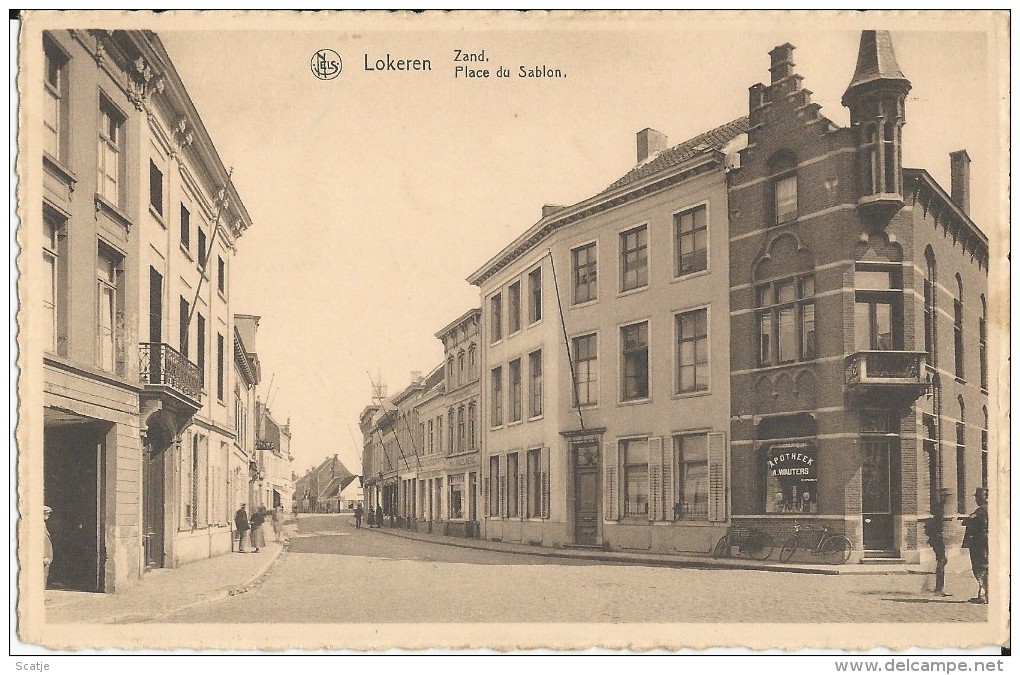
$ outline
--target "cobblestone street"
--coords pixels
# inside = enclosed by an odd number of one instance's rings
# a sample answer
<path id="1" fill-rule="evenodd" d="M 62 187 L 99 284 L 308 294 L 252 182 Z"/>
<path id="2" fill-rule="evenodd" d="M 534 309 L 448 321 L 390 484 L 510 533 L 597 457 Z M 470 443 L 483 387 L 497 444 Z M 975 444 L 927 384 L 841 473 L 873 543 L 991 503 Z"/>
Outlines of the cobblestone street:
<path id="1" fill-rule="evenodd" d="M 977 622 L 986 620 L 987 606 L 967 604 L 975 589 L 973 578 L 963 572 L 948 576 L 947 587 L 953 597 L 935 599 L 924 589 L 926 576 L 915 574 L 873 575 L 820 575 L 741 570 L 674 569 L 475 550 L 404 539 L 376 530 L 354 530 L 346 516 L 313 516 L 301 518 L 280 564 L 248 592 L 160 618 L 160 622 L 205 623 L 492 622 L 781 622 Z"/>

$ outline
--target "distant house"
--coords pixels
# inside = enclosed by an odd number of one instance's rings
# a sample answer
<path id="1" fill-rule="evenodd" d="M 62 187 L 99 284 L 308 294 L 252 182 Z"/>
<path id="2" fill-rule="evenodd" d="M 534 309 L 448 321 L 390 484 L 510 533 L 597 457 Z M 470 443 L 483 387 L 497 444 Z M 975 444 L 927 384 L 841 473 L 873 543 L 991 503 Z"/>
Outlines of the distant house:
<path id="1" fill-rule="evenodd" d="M 335 454 L 295 481 L 293 503 L 295 512 L 324 512 L 328 513 L 353 508 L 352 502 L 361 500 L 360 482 L 355 474 L 351 473 Z M 356 485 L 356 491 L 348 489 Z"/>

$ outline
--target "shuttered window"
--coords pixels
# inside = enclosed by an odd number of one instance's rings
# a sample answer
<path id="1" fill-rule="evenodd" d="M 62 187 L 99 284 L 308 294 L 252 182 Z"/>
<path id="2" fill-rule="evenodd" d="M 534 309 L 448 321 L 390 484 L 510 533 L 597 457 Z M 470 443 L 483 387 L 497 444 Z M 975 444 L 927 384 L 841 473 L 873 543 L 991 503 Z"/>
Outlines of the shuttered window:
<path id="1" fill-rule="evenodd" d="M 727 519 L 727 454 L 726 434 L 722 432 L 709 432 L 708 438 L 709 503 L 708 508 L 708 519 L 713 522 L 721 522 Z"/>
<path id="2" fill-rule="evenodd" d="M 647 474 L 648 480 L 647 513 L 649 520 L 662 520 L 662 486 L 663 444 L 661 438 L 651 438 L 648 442 L 648 457 Z"/>
<path id="3" fill-rule="evenodd" d="M 549 457 L 550 449 L 544 446 L 541 451 L 541 488 L 542 492 L 541 517 L 546 519 L 550 518 L 550 455 Z"/>
<path id="4" fill-rule="evenodd" d="M 604 473 L 605 521 L 615 521 L 619 519 L 619 511 L 618 468 L 619 452 L 615 443 L 607 441 L 604 445 Z"/>

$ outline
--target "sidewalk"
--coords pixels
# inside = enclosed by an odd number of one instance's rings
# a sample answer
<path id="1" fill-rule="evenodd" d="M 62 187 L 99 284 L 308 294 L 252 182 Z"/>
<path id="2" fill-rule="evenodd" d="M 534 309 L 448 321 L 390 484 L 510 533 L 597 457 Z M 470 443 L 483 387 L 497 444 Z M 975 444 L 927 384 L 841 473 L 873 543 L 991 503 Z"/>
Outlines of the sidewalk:
<path id="1" fill-rule="evenodd" d="M 713 558 L 709 556 L 643 553 L 638 551 L 607 551 L 598 549 L 552 548 L 533 545 L 462 538 L 420 533 L 404 529 L 384 527 L 369 530 L 403 538 L 462 548 L 554 558 L 578 559 L 612 563 L 624 563 L 677 568 L 704 569 L 734 569 L 830 575 L 878 575 L 901 574 L 929 574 L 931 570 L 916 564 L 847 564 L 841 565 L 786 563 L 771 560 L 759 561 L 742 558 Z M 778 557 L 778 547 L 771 556 Z"/>
<path id="2" fill-rule="evenodd" d="M 231 552 L 189 563 L 175 569 L 155 569 L 145 574 L 139 581 L 116 593 L 90 593 L 74 591 L 50 590 L 45 591 L 46 623 L 133 623 L 151 620 L 242 592 L 267 572 L 285 549 L 283 544 L 269 541 L 259 554 Z"/>

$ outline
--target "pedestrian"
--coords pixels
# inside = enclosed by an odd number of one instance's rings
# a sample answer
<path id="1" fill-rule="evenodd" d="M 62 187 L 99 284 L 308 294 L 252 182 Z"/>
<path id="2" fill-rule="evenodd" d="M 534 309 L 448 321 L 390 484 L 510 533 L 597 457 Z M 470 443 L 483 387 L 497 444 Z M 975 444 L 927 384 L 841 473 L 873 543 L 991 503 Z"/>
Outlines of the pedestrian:
<path id="1" fill-rule="evenodd" d="M 275 541 L 280 542 L 282 538 L 283 517 L 282 506 L 277 506 L 272 512 L 272 526 L 274 533 Z"/>
<path id="2" fill-rule="evenodd" d="M 988 496 L 988 489 L 984 487 L 977 487 L 974 496 L 978 507 L 971 514 L 963 519 L 965 530 L 962 546 L 969 549 L 972 567 L 972 572 L 977 580 L 979 585 L 977 596 L 970 599 L 970 603 L 988 604 L 988 536 L 989 522 L 987 506 Z"/>
<path id="3" fill-rule="evenodd" d="M 376 527 L 380 528 L 383 521 L 383 510 L 381 505 L 377 505 L 375 513 L 375 519 Z"/>
<path id="4" fill-rule="evenodd" d="M 267 513 L 265 507 L 261 507 L 251 515 L 251 543 L 255 553 L 259 553 L 261 548 L 266 546 L 264 529 L 263 525 L 266 519 Z"/>
<path id="5" fill-rule="evenodd" d="M 242 503 L 236 513 L 234 519 L 238 542 L 238 547 L 237 552 L 241 553 L 245 553 L 246 544 L 250 528 L 248 516 L 246 510 L 246 504 Z"/>
<path id="6" fill-rule="evenodd" d="M 354 515 L 355 519 L 356 529 L 361 529 L 362 520 L 364 515 L 364 510 L 361 504 L 357 504 L 354 510 Z"/>
<path id="7" fill-rule="evenodd" d="M 948 498 L 949 490 L 942 488 L 934 494 L 931 509 L 931 517 L 925 521 L 924 531 L 933 550 L 936 561 L 934 595 L 940 597 L 947 597 L 952 595 L 944 591 L 945 569 L 948 561 L 944 536 L 944 522 L 945 504 Z"/>
<path id="8" fill-rule="evenodd" d="M 51 539 L 46 522 L 49 518 L 52 511 L 50 507 L 44 505 L 44 533 L 45 543 L 43 563 L 44 565 L 44 590 L 48 585 L 48 579 L 49 571 L 53 558 L 53 548 Z"/>

